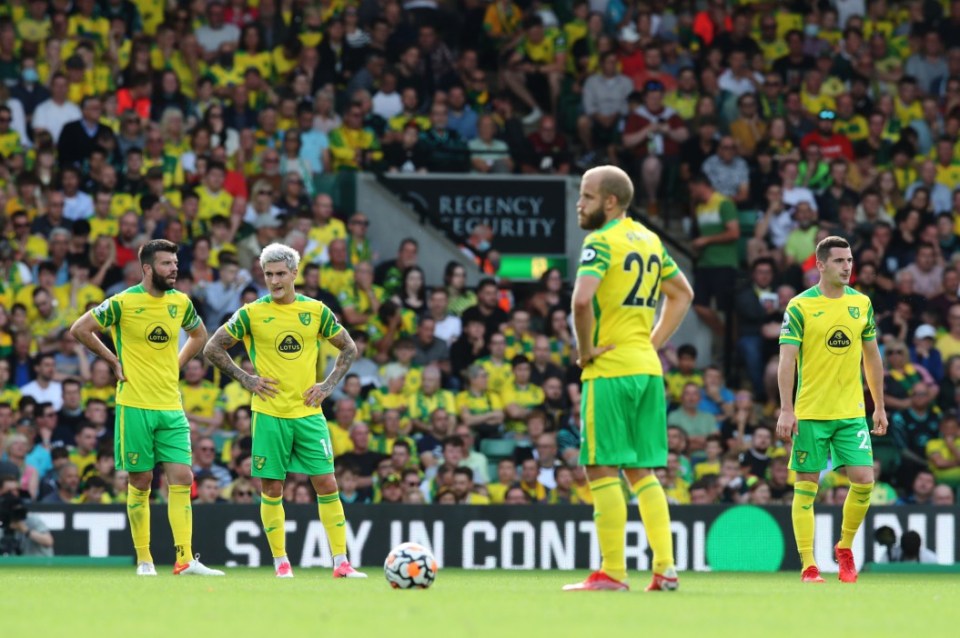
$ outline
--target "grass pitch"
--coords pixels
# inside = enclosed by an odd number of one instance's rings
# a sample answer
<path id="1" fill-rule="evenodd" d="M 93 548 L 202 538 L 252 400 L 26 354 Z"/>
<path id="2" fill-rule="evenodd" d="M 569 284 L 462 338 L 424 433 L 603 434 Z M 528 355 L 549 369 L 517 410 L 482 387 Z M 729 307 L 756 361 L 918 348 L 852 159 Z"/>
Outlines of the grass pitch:
<path id="1" fill-rule="evenodd" d="M 862 574 L 858 585 L 842 585 L 831 574 L 824 585 L 802 585 L 797 574 L 681 574 L 680 592 L 644 594 L 648 574 L 632 574 L 632 592 L 564 593 L 560 586 L 584 578 L 585 572 L 529 572 L 441 570 L 433 588 L 425 591 L 392 591 L 378 567 L 368 566 L 369 580 L 333 580 L 328 569 L 298 569 L 294 580 L 276 580 L 271 569 L 232 568 L 224 578 L 174 578 L 165 565 L 157 578 L 137 578 L 133 568 L 0 568 L 0 632 L 4 635 L 161 638 L 302 636 L 365 637 L 553 637 L 606 635 L 723 637 L 768 636 L 775 638 L 848 635 L 861 636 L 909 636 L 922 627 L 924 636 L 953 635 L 959 619 L 960 581 L 955 575 Z"/>

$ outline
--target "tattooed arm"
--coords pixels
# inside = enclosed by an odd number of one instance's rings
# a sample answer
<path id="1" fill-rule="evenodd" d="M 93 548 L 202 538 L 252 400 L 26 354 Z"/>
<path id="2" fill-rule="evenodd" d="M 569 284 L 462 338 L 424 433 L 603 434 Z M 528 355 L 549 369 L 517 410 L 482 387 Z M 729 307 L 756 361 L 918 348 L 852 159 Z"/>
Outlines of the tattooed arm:
<path id="1" fill-rule="evenodd" d="M 248 374 L 235 363 L 227 352 L 237 341 L 221 326 L 203 348 L 203 352 L 207 360 L 223 372 L 239 382 L 247 390 L 267 401 L 278 393 L 278 380 Z"/>
<path id="2" fill-rule="evenodd" d="M 358 349 L 345 327 L 332 337 L 328 341 L 340 351 L 333 369 L 325 380 L 314 385 L 303 394 L 306 405 L 313 407 L 319 407 L 322 403 L 332 392 L 349 370 L 352 364 L 358 358 Z M 322 373 L 319 369 L 318 361 L 318 379 Z"/>

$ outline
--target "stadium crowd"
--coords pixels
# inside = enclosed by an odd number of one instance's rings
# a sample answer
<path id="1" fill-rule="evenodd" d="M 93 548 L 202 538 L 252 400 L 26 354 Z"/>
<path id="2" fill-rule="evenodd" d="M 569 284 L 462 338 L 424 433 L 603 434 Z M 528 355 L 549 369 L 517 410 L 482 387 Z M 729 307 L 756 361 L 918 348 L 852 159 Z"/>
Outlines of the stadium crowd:
<path id="1" fill-rule="evenodd" d="M 712 355 L 678 343 L 662 352 L 669 403 L 669 464 L 658 472 L 672 503 L 790 503 L 789 448 L 772 439 L 778 406 L 775 363 L 781 320 L 789 298 L 817 281 L 813 246 L 828 233 L 848 238 L 856 254 L 855 288 L 871 297 L 886 361 L 886 403 L 892 415 L 892 437 L 872 441 L 880 473 L 872 503 L 952 503 L 960 477 L 960 269 L 960 2 L 863 0 L 804 2 L 577 0 L 542 1 L 328 0 L 9 0 L 0 7 L 0 362 L 0 476 L 13 476 L 26 498 L 53 503 L 123 503 L 127 477 L 113 466 L 114 379 L 108 365 L 90 357 L 66 329 L 80 314 L 141 280 L 136 248 L 151 237 L 180 244 L 178 289 L 190 295 L 211 333 L 242 304 L 267 294 L 257 257 L 262 247 L 279 239 L 303 254 L 298 291 L 325 302 L 349 329 L 363 352 L 327 409 L 343 502 L 464 503 L 582 503 L 591 500 L 586 478 L 578 464 L 580 387 L 569 310 L 570 281 L 549 269 L 534 286 L 513 286 L 492 276 L 469 290 L 464 267 L 451 262 L 440 286 L 426 287 L 415 240 L 375 247 L 366 237 L 379 212 L 335 208 L 331 179 L 355 170 L 570 174 L 600 162 L 620 164 L 636 179 L 639 207 L 669 223 L 690 214 L 695 238 L 680 240 L 696 256 L 697 313 L 706 326 L 731 339 L 732 363 L 697 368 Z M 183 369 L 183 404 L 194 431 L 195 503 L 253 503 L 260 493 L 251 475 L 249 394 L 197 358 Z M 843 504 L 847 479 L 833 470 L 823 475 L 823 500 Z M 290 480 L 285 498 L 311 504 L 315 496 L 306 480 Z"/>

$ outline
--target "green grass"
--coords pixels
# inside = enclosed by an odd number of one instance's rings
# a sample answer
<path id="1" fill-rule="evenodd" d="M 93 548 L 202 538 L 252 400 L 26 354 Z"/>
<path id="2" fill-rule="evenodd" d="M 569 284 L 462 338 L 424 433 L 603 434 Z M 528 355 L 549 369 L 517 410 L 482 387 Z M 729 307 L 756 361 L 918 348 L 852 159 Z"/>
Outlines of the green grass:
<path id="1" fill-rule="evenodd" d="M 333 581 L 327 569 L 298 570 L 294 580 L 278 581 L 268 569 L 233 568 L 224 579 L 176 579 L 164 567 L 158 578 L 137 578 L 132 568 L 0 568 L 0 625 L 3 635 L 83 636 L 148 638 L 329 636 L 334 637 L 507 637 L 616 635 L 721 637 L 726 636 L 910 636 L 922 625 L 924 635 L 953 635 L 960 584 L 955 575 L 863 574 L 857 586 L 841 585 L 832 575 L 824 585 L 800 585 L 797 574 L 682 574 L 680 592 L 643 594 L 647 574 L 634 574 L 630 593 L 563 593 L 559 587 L 582 578 L 585 572 L 488 572 L 442 570 L 434 587 L 426 591 L 394 591 L 386 584 L 379 569 L 369 568 L 370 580 Z"/>

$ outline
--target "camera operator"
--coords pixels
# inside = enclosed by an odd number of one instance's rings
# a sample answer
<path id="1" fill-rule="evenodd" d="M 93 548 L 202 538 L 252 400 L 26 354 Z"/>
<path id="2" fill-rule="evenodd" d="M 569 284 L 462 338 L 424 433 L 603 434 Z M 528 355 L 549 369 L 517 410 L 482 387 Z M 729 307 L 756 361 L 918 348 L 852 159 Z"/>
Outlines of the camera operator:
<path id="1" fill-rule="evenodd" d="M 29 514 L 20 496 L 18 482 L 15 477 L 7 475 L 0 477 L 0 536 L 0 555 L 9 554 L 31 556 L 52 556 L 54 541 L 52 534 L 38 516 Z"/>

